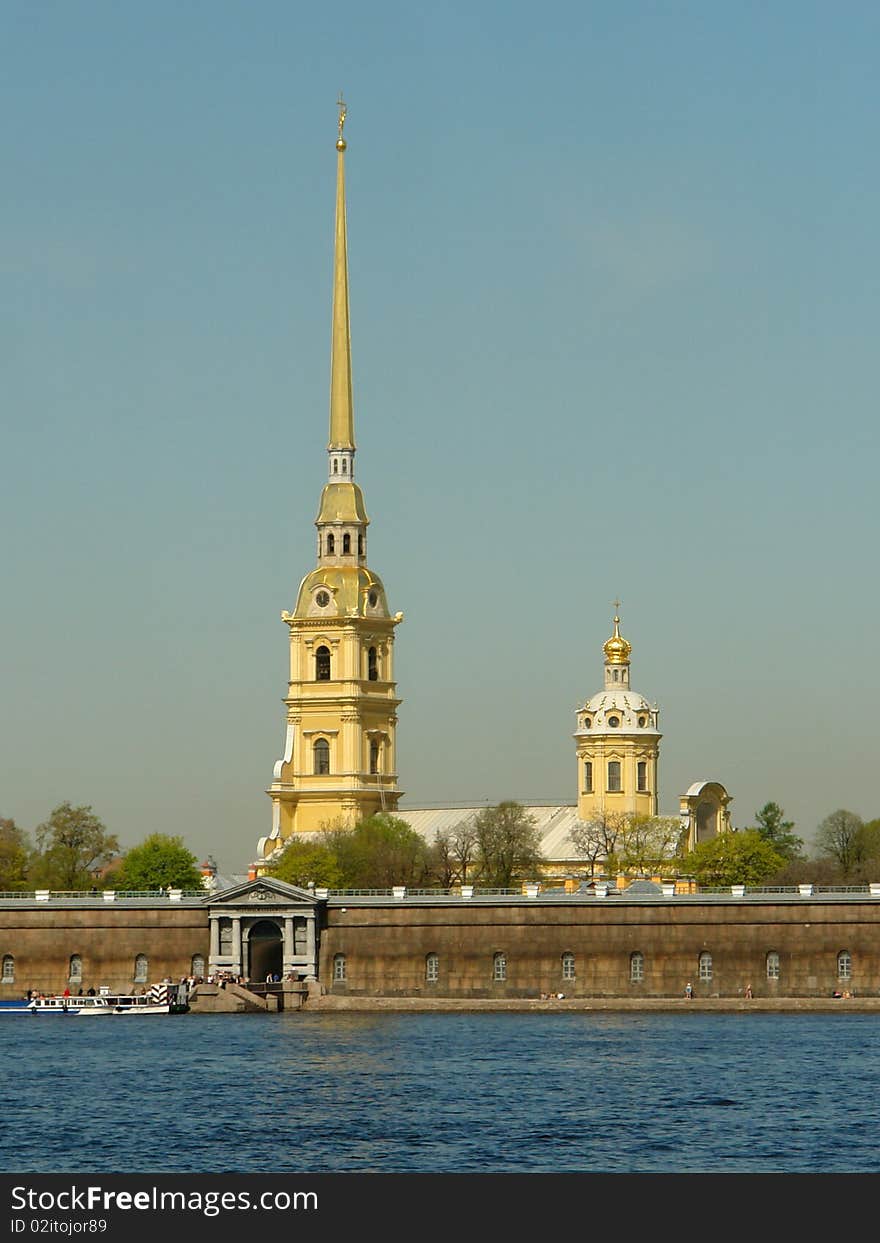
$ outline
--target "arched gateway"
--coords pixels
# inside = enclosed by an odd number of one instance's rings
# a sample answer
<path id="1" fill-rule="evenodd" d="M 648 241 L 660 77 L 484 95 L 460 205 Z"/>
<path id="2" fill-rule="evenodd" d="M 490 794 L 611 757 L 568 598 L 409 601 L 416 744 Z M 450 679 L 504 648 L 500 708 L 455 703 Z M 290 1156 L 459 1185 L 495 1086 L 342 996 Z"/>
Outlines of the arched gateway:
<path id="1" fill-rule="evenodd" d="M 215 895 L 209 906 L 210 936 L 209 972 L 228 971 L 234 976 L 245 975 L 252 981 L 266 980 L 267 975 L 298 976 L 308 979 L 316 979 L 318 960 L 318 909 L 321 904 L 313 892 L 266 877 L 236 886 Z"/>

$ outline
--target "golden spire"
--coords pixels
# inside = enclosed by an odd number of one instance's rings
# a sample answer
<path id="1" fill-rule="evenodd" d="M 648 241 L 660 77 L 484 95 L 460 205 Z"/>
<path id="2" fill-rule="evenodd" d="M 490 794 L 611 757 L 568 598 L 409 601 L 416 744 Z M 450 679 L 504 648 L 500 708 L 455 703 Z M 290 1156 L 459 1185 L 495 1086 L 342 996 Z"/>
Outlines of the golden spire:
<path id="1" fill-rule="evenodd" d="M 347 112 L 341 93 L 337 105 L 339 109 L 337 148 L 338 153 L 333 295 L 331 353 L 330 430 L 329 449 L 354 449 L 348 278 L 344 167 L 344 154 L 347 144 L 342 134 Z"/>
<path id="2" fill-rule="evenodd" d="M 620 635 L 619 628 L 620 620 L 618 612 L 621 603 L 619 599 L 614 601 L 615 612 L 614 621 L 614 635 L 606 641 L 603 647 L 605 653 L 606 663 L 618 665 L 627 664 L 632 650 L 631 644 Z"/>

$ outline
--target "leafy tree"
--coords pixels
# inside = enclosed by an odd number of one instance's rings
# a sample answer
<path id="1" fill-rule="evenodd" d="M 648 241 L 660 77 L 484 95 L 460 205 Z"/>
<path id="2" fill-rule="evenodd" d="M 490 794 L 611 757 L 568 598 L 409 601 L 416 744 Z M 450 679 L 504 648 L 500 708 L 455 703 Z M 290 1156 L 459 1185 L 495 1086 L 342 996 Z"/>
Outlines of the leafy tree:
<path id="1" fill-rule="evenodd" d="M 488 886 L 503 888 L 509 887 L 515 882 L 536 874 L 543 862 L 539 836 L 534 819 L 521 804 L 513 801 L 503 801 L 496 806 L 483 809 L 474 819 L 474 825 L 480 882 Z"/>
<path id="2" fill-rule="evenodd" d="M 415 886 L 426 883 L 430 878 L 431 859 L 428 844 L 405 821 L 388 813 L 378 813 L 355 825 L 353 829 L 337 828 L 324 833 L 322 840 L 335 855 L 340 869 L 340 887 L 355 888 L 383 888 L 395 885 Z"/>
<path id="3" fill-rule="evenodd" d="M 804 845 L 803 840 L 792 832 L 795 827 L 795 822 L 784 820 L 784 810 L 776 803 L 771 801 L 765 804 L 755 815 L 757 832 L 785 859 L 791 860 L 800 857 Z"/>
<path id="4" fill-rule="evenodd" d="M 72 807 L 69 802 L 64 802 L 54 809 L 47 820 L 36 828 L 37 850 L 32 859 L 31 880 L 38 886 L 61 890 L 73 890 L 91 887 L 95 883 L 99 869 L 119 853 L 117 836 L 108 833 L 104 824 L 93 812 L 91 806 Z"/>
<path id="5" fill-rule="evenodd" d="M 679 849 L 682 837 L 682 825 L 678 817 L 669 817 L 633 815 L 624 818 L 616 852 L 617 860 L 623 872 L 653 872 L 670 869 Z"/>
<path id="6" fill-rule="evenodd" d="M 735 884 L 757 885 L 780 870 L 786 860 L 755 829 L 736 832 L 726 832 L 698 845 L 685 857 L 683 865 L 701 885 L 716 886 Z"/>
<path id="7" fill-rule="evenodd" d="M 161 888 L 202 889 L 202 876 L 196 858 L 185 846 L 181 837 L 155 833 L 150 835 L 139 845 L 132 848 L 125 854 L 121 868 L 114 875 L 113 880 L 117 889 L 140 890 L 155 890 Z"/>
<path id="8" fill-rule="evenodd" d="M 856 814 L 844 809 L 839 809 L 825 817 L 817 828 L 816 839 L 819 851 L 837 861 L 844 876 L 849 876 L 856 864 L 860 862 L 864 848 L 864 825 L 862 819 Z"/>
<path id="9" fill-rule="evenodd" d="M 0 817 L 0 890 L 8 891 L 23 890 L 28 886 L 29 843 L 25 834 L 16 824 L 14 820 Z"/>
<path id="10" fill-rule="evenodd" d="M 302 840 L 294 836 L 289 839 L 278 862 L 269 870 L 269 874 L 294 885 L 307 886 L 311 881 L 317 886 L 331 888 L 342 888 L 342 874 L 338 858 L 333 849 L 322 839 Z"/>

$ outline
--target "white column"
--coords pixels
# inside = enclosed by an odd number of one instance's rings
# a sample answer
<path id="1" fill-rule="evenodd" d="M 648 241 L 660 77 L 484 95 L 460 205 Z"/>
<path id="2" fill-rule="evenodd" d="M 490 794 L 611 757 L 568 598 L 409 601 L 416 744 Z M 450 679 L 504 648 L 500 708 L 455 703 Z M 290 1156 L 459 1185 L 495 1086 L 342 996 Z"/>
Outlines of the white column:
<path id="1" fill-rule="evenodd" d="M 315 915 L 314 911 L 307 915 L 307 954 L 306 973 L 308 978 L 317 978 L 316 938 Z"/>
<path id="2" fill-rule="evenodd" d="M 242 970 L 242 947 L 241 924 L 241 916 L 232 916 L 232 923 L 233 938 L 232 945 L 232 970 L 234 974 L 241 974 Z"/>
<path id="3" fill-rule="evenodd" d="M 220 942 L 219 929 L 219 917 L 211 915 L 210 920 L 210 942 L 209 965 L 209 971 L 214 971 L 217 966 L 217 959 L 219 955 Z"/>
<path id="4" fill-rule="evenodd" d="M 285 974 L 293 969 L 294 949 L 294 921 L 292 916 L 285 916 L 284 920 L 283 941 L 283 973 Z"/>

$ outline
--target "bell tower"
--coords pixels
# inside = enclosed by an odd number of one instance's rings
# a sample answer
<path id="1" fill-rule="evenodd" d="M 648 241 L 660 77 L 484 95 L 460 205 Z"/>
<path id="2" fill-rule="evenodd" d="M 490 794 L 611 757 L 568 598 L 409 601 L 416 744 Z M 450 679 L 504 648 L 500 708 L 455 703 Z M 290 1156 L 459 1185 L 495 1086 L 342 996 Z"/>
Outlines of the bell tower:
<path id="1" fill-rule="evenodd" d="M 601 814 L 656 816 L 658 807 L 659 709 L 630 688 L 630 660 L 632 645 L 620 634 L 619 601 L 615 601 L 614 633 L 604 644 L 604 688 L 589 699 L 578 709 L 575 735 L 578 770 L 578 818 L 584 822 Z"/>
<path id="2" fill-rule="evenodd" d="M 301 582 L 294 610 L 281 615 L 289 630 L 290 666 L 286 711 L 287 723 L 283 757 L 276 762 L 268 793 L 272 802 L 272 831 L 258 843 L 258 854 L 264 859 L 295 833 L 354 823 L 380 810 L 395 811 L 400 797 L 396 769 L 397 694 L 393 668 L 394 630 L 404 614 L 390 615 L 383 583 L 367 566 L 367 515 L 361 490 L 355 482 L 355 452 L 350 337 L 345 182 L 345 104 L 340 97 L 338 121 L 328 471 L 317 514 L 317 565 Z"/>

